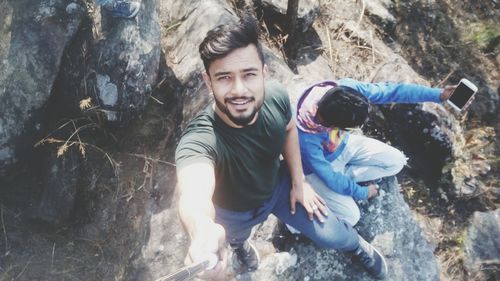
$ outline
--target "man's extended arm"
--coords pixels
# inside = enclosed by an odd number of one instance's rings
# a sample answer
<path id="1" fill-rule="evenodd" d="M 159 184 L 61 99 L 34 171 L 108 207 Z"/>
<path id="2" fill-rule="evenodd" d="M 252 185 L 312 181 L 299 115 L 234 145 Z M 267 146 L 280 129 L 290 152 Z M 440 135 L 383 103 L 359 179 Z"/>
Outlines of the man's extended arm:
<path id="1" fill-rule="evenodd" d="M 205 273 L 201 278 L 211 278 L 215 277 L 224 269 L 226 264 L 225 241 L 225 232 L 222 226 L 214 222 L 215 214 L 215 210 L 212 201 L 212 197 L 215 187 L 214 167 L 209 162 L 195 163 L 179 168 L 177 172 L 179 196 L 179 210 L 180 218 L 190 238 L 191 242 L 186 259 L 185 263 L 189 264 L 203 260 L 211 253 L 217 254 L 221 262 L 219 262 L 215 269 Z"/>
<path id="2" fill-rule="evenodd" d="M 327 213 L 326 202 L 319 196 L 305 180 L 303 172 L 300 154 L 298 135 L 297 128 L 292 118 L 287 126 L 286 137 L 282 154 L 288 166 L 290 172 L 292 185 L 290 197 L 291 209 L 293 215 L 295 212 L 295 206 L 296 202 L 300 202 L 306 210 L 311 220 L 315 214 L 322 223 Z"/>

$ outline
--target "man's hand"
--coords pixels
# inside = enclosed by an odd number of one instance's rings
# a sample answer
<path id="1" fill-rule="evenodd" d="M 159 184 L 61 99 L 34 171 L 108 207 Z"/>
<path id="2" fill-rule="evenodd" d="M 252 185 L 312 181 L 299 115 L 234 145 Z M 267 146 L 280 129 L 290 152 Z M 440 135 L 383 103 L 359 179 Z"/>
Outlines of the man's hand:
<path id="1" fill-rule="evenodd" d="M 301 184 L 297 185 L 293 185 L 290 193 L 291 213 L 295 215 L 296 207 L 296 203 L 298 202 L 302 204 L 306 210 L 307 213 L 310 220 L 312 220 L 315 215 L 321 223 L 325 222 L 325 218 L 328 214 L 326 204 L 324 200 L 314 191 L 310 184 L 303 180 Z"/>
<path id="2" fill-rule="evenodd" d="M 216 254 L 218 256 L 219 260 L 213 269 L 206 270 L 197 275 L 198 278 L 206 280 L 219 280 L 227 266 L 227 258 L 228 254 L 225 238 L 225 229 L 219 224 L 211 223 L 204 227 L 204 233 L 200 233 L 192 237 L 191 244 L 184 262 L 187 265 L 205 260 L 212 254 Z"/>
<path id="3" fill-rule="evenodd" d="M 376 184 L 372 183 L 367 186 L 368 190 L 368 199 L 374 198 L 374 197 L 378 196 L 378 190 L 379 186 Z"/>

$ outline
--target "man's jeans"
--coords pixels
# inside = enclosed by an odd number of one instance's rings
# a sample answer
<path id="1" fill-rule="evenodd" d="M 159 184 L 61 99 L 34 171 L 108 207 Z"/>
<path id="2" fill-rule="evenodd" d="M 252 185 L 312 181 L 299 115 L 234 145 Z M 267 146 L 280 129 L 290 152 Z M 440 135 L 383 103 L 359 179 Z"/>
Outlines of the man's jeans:
<path id="1" fill-rule="evenodd" d="M 369 181 L 397 174 L 403 168 L 406 163 L 407 159 L 403 153 L 395 148 L 377 140 L 360 135 L 350 134 L 345 147 L 341 154 L 335 160 L 331 162 L 332 170 L 342 173 L 357 182 Z M 314 174 L 306 175 L 306 180 L 311 184 L 318 194 L 326 200 L 327 204 L 334 214 L 348 222 L 353 226 L 360 220 L 360 210 L 352 197 L 337 193 L 328 188 L 319 177 Z"/>
<path id="2" fill-rule="evenodd" d="M 330 212 L 324 223 L 320 223 L 316 218 L 312 221 L 309 219 L 306 211 L 300 203 L 296 203 L 296 212 L 293 216 L 290 212 L 290 194 L 291 184 L 288 169 L 284 164 L 280 171 L 280 180 L 271 198 L 259 207 L 253 210 L 244 212 L 238 212 L 232 211 L 215 206 L 216 216 L 215 221 L 220 224 L 225 228 L 227 241 L 233 245 L 242 244 L 251 234 L 252 227 L 266 220 L 269 214 L 273 214 L 285 223 L 295 228 L 312 240 L 320 247 L 351 251 L 357 248 L 359 244 L 357 233 L 350 224 L 340 219 Z"/>

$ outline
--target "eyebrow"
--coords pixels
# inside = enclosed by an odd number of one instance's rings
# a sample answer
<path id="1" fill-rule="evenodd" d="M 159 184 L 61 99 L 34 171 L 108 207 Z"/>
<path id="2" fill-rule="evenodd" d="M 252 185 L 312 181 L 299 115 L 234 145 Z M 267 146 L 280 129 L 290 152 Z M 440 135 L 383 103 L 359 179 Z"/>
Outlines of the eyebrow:
<path id="1" fill-rule="evenodd" d="M 256 67 L 248 67 L 250 68 L 246 68 L 240 71 L 240 72 L 244 73 L 249 72 L 256 71 L 260 70 Z M 220 76 L 232 74 L 231 73 L 230 71 L 219 71 L 221 72 L 217 72 L 213 75 L 216 77 Z"/>

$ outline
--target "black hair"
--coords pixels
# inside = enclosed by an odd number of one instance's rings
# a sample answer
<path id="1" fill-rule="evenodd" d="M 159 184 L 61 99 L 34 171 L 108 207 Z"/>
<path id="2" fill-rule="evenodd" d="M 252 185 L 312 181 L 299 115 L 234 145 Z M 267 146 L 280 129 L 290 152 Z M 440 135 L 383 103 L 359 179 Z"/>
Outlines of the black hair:
<path id="1" fill-rule="evenodd" d="M 255 45 L 257 49 L 258 55 L 263 65 L 264 63 L 264 57 L 261 45 L 258 41 L 259 32 L 256 21 L 253 17 L 246 15 L 237 24 L 228 24 L 220 25 L 207 32 L 207 35 L 199 46 L 199 52 L 205 68 L 206 72 L 213 61 L 224 57 L 236 49 L 246 47 L 251 44 Z"/>
<path id="2" fill-rule="evenodd" d="M 354 89 L 344 86 L 338 86 L 328 90 L 318 103 L 317 118 L 322 126 L 328 127 L 349 128 L 361 126 L 366 121 L 368 114 L 369 103 L 366 97 Z"/>

